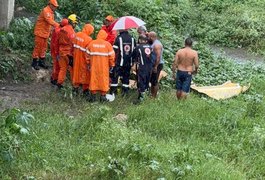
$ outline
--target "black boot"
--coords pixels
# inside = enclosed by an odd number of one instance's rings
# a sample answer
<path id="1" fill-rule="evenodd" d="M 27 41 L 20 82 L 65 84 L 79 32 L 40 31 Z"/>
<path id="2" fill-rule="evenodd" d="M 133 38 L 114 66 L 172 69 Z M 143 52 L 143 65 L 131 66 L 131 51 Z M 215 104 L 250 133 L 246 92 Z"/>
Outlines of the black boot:
<path id="1" fill-rule="evenodd" d="M 31 67 L 35 69 L 33 70 L 39 70 L 38 63 L 38 59 L 37 58 L 33 58 L 31 66 L 33 66 Z"/>
<path id="2" fill-rule="evenodd" d="M 46 69 L 48 69 L 48 67 L 45 63 L 45 58 L 40 58 L 38 65 L 43 68 Z"/>
<path id="3" fill-rule="evenodd" d="M 108 102 L 108 100 L 105 95 L 101 95 L 100 98 L 100 102 Z"/>
<path id="4" fill-rule="evenodd" d="M 58 90 L 60 90 L 64 87 L 62 86 L 64 85 L 60 84 L 57 83 Z"/>
<path id="5" fill-rule="evenodd" d="M 133 104 L 138 105 L 142 103 L 144 99 L 144 93 L 142 92 L 143 93 L 139 92 L 137 100 L 134 101 Z"/>
<path id="6" fill-rule="evenodd" d="M 138 100 L 141 101 L 145 100 L 144 99 L 145 93 L 143 92 L 139 92 L 138 96 Z"/>
<path id="7" fill-rule="evenodd" d="M 117 95 L 117 87 L 110 87 L 110 94 L 114 94 Z"/>
<path id="8" fill-rule="evenodd" d="M 89 96 L 90 96 L 89 90 L 84 90 L 83 93 L 84 98 L 89 100 Z"/>
<path id="9" fill-rule="evenodd" d="M 122 97 L 124 97 L 128 95 L 129 90 L 130 89 L 126 87 L 122 87 Z"/>
<path id="10" fill-rule="evenodd" d="M 78 88 L 74 87 L 73 86 L 72 92 L 74 96 L 77 96 L 79 93 L 79 88 L 77 87 Z"/>
<path id="11" fill-rule="evenodd" d="M 57 85 L 57 80 L 53 80 L 51 77 L 50 82 L 52 85 Z"/>
<path id="12" fill-rule="evenodd" d="M 96 100 L 96 94 L 91 94 L 88 100 L 90 102 L 95 102 Z"/>

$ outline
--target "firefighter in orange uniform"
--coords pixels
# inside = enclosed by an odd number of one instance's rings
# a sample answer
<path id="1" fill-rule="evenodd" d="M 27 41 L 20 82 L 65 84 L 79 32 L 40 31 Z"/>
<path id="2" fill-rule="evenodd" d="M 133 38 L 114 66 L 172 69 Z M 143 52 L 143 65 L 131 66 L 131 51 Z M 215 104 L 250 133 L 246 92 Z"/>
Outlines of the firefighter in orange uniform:
<path id="1" fill-rule="evenodd" d="M 74 43 L 74 50 L 73 54 L 74 59 L 73 70 L 73 91 L 76 95 L 77 94 L 79 89 L 79 86 L 82 85 L 84 95 L 87 96 L 89 95 L 89 74 L 87 60 L 88 55 L 87 50 L 87 48 L 92 39 L 90 36 L 94 31 L 94 27 L 90 24 L 86 24 L 83 28 L 81 32 L 76 33 L 76 35 Z"/>
<path id="2" fill-rule="evenodd" d="M 58 76 L 59 72 L 59 61 L 58 63 L 59 57 L 59 48 L 58 39 L 59 33 L 62 27 L 66 26 L 68 23 L 68 19 L 62 19 L 60 26 L 55 28 L 52 33 L 50 45 L 51 56 L 53 61 L 53 69 L 51 77 L 51 82 L 53 85 L 57 85 Z"/>
<path id="3" fill-rule="evenodd" d="M 112 45 L 107 41 L 106 40 L 108 34 L 103 30 L 100 30 L 97 36 L 97 39 L 92 41 L 89 45 L 88 47 L 89 55 L 90 77 L 89 89 L 91 92 L 91 96 L 90 101 L 93 101 L 92 102 L 96 100 L 96 93 L 99 92 L 101 93 L 100 100 L 102 102 L 107 101 L 106 96 L 106 94 L 109 89 L 109 84 L 110 80 L 109 75 L 110 69 L 112 69 L 113 68 L 115 64 L 114 59 L 115 54 L 113 50 Z"/>
<path id="4" fill-rule="evenodd" d="M 68 25 L 64 26 L 60 31 L 59 36 L 59 57 L 60 55 L 59 62 L 59 68 L 60 68 L 59 72 L 58 79 L 57 83 L 58 89 L 61 89 L 66 78 L 67 70 L 68 69 L 70 73 L 71 79 L 72 81 L 72 77 L 73 57 L 73 43 L 75 39 L 75 33 L 74 29 L 78 22 L 78 19 L 76 15 L 75 14 L 71 14 L 68 18 Z"/>
<path id="5" fill-rule="evenodd" d="M 103 22 L 104 24 L 101 29 L 102 30 L 106 31 L 106 32 L 108 35 L 106 39 L 106 41 L 110 42 L 112 46 L 114 44 L 117 34 L 115 30 L 112 30 L 114 25 L 114 21 L 115 21 L 114 17 L 110 15 L 108 15 Z"/>
<path id="6" fill-rule="evenodd" d="M 52 25 L 54 27 L 58 27 L 59 25 L 58 23 L 54 21 L 54 13 L 58 6 L 58 4 L 56 0 L 49 0 L 49 4 L 42 10 L 37 20 L 34 31 L 35 38 L 35 42 L 34 49 L 32 55 L 33 60 L 31 65 L 35 70 L 39 70 L 39 67 L 46 69 L 49 67 L 45 65 L 45 57 L 48 44 L 48 39 L 50 35 Z"/>

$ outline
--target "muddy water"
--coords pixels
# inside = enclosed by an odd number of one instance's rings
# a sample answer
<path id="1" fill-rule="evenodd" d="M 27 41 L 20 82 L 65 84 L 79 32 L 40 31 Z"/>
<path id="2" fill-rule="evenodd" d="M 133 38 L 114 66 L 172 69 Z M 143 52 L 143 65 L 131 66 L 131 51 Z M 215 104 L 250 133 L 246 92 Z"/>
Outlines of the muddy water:
<path id="1" fill-rule="evenodd" d="M 257 65 L 265 65 L 265 57 L 260 55 L 256 55 L 248 52 L 246 49 L 242 48 L 234 48 L 222 47 L 211 45 L 210 48 L 214 54 L 223 56 L 235 61 L 236 62 L 240 64 L 249 63 L 249 62 L 253 62 Z"/>

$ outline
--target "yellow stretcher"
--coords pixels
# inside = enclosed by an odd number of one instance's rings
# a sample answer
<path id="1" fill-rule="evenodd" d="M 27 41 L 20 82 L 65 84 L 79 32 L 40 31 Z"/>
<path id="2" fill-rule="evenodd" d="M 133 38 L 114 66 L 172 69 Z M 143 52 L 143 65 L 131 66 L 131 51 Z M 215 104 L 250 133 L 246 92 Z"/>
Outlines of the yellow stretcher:
<path id="1" fill-rule="evenodd" d="M 195 84 L 191 85 L 191 89 L 207 95 L 212 98 L 218 100 L 223 99 L 227 99 L 238 95 L 248 90 L 250 86 L 251 85 L 245 86 L 240 86 L 239 83 L 233 83 L 230 81 L 228 81 L 224 83 L 225 84 L 214 86 L 209 86 L 197 87 Z"/>

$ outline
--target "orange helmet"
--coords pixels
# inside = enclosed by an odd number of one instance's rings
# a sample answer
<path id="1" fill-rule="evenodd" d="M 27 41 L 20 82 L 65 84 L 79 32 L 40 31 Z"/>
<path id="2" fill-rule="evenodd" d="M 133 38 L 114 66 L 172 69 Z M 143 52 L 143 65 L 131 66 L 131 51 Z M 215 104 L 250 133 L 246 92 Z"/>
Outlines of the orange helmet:
<path id="1" fill-rule="evenodd" d="M 111 22 L 114 21 L 114 17 L 110 15 L 108 15 L 105 19 Z"/>
<path id="2" fill-rule="evenodd" d="M 49 0 L 49 3 L 56 7 L 58 7 L 59 6 L 57 0 Z"/>

